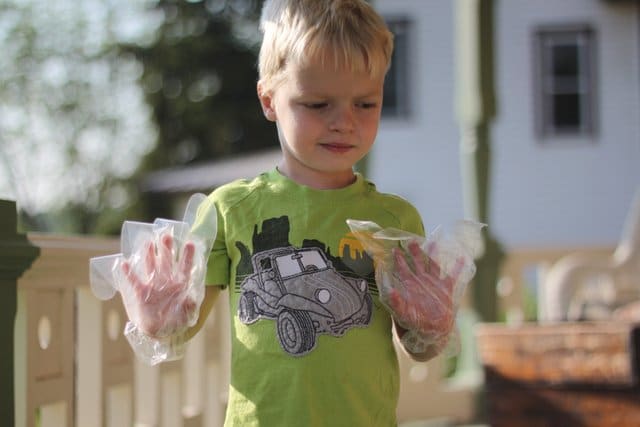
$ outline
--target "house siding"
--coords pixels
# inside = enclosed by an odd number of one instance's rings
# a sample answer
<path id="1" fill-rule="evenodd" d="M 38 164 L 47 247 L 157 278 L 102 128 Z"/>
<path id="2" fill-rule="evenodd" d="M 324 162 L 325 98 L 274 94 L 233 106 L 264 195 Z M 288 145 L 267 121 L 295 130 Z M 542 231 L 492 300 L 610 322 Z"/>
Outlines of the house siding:
<path id="1" fill-rule="evenodd" d="M 492 161 L 489 218 L 493 235 L 508 247 L 558 245 L 613 244 L 619 239 L 634 193 L 640 182 L 640 170 L 638 6 L 636 2 L 606 2 L 599 0 L 510 0 L 495 2 L 496 77 L 497 115 L 491 124 L 491 143 Z M 394 192 L 410 199 L 422 213 L 428 230 L 439 224 L 447 225 L 464 216 L 459 159 L 459 132 L 455 117 L 455 30 L 453 26 L 455 2 L 448 0 L 377 0 L 376 7 L 385 15 L 408 15 L 414 22 L 414 52 L 411 68 L 414 115 L 404 120 L 383 120 L 376 145 L 371 155 L 370 176 L 382 190 Z M 577 138 L 559 137 L 543 140 L 535 131 L 533 32 L 542 25 L 590 24 L 596 36 L 596 131 L 593 136 Z"/>

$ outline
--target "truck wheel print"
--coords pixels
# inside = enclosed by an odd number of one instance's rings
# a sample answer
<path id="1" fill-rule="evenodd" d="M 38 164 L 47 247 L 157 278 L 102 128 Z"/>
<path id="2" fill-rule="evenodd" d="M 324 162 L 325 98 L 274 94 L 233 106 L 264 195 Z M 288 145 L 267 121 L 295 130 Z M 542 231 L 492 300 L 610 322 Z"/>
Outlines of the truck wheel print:
<path id="1" fill-rule="evenodd" d="M 301 355 L 306 353 L 314 347 L 315 343 L 315 335 L 311 317 L 307 312 L 301 311 L 292 311 L 286 310 L 281 312 L 277 319 L 277 332 L 281 346 L 288 353 L 296 355 Z"/>
<path id="2" fill-rule="evenodd" d="M 255 322 L 259 317 L 256 312 L 255 305 L 255 299 L 256 295 L 251 292 L 246 292 L 241 295 L 239 303 L 239 317 L 241 321 L 245 324 L 250 324 Z"/>

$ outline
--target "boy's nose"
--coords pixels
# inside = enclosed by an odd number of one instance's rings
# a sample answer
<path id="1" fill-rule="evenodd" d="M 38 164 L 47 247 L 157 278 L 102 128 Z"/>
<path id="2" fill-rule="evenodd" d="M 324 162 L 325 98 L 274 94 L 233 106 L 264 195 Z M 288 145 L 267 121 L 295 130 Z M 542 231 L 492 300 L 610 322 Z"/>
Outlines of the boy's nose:
<path id="1" fill-rule="evenodd" d="M 353 130 L 355 126 L 355 115 L 353 109 L 353 107 L 348 106 L 337 108 L 332 118 L 331 125 L 331 130 L 341 132 L 348 132 Z"/>

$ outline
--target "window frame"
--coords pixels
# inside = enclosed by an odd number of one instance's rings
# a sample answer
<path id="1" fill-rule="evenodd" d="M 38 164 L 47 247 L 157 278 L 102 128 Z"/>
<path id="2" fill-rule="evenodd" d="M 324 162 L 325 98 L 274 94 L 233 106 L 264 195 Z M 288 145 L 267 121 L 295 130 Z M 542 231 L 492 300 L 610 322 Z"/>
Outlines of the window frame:
<path id="1" fill-rule="evenodd" d="M 535 28 L 532 35 L 534 57 L 533 61 L 534 71 L 535 133 L 544 142 L 554 139 L 575 138 L 585 139 L 595 136 L 597 131 L 597 88 L 598 90 L 596 67 L 597 43 L 596 32 L 592 25 L 586 23 L 543 25 Z M 554 104 L 553 97 L 564 94 L 558 87 L 563 86 L 575 86 L 575 91 L 566 90 L 565 95 L 574 94 L 578 96 L 578 122 L 576 126 L 561 127 L 556 124 L 554 117 Z M 553 75 L 554 63 L 552 57 L 552 49 L 561 45 L 573 46 L 577 47 L 577 74 L 574 82 L 569 77 L 563 82 L 558 81 L 559 77 Z"/>
<path id="2" fill-rule="evenodd" d="M 412 112 L 412 99 L 409 88 L 412 81 L 410 70 L 410 59 L 412 48 L 412 40 L 414 29 L 414 23 L 412 19 L 406 15 L 385 15 L 383 17 L 389 29 L 394 35 L 394 49 L 392 54 L 391 65 L 385 78 L 383 104 L 382 109 L 381 118 L 385 120 L 398 120 L 410 119 Z M 394 88 L 394 95 L 395 103 L 391 105 L 387 104 L 391 98 L 389 92 L 390 88 Z"/>

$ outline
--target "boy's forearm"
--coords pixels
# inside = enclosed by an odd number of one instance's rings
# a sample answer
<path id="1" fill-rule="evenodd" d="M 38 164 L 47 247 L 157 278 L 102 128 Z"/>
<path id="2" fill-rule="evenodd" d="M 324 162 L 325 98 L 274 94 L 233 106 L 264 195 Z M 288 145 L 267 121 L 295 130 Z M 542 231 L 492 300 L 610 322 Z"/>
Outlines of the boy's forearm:
<path id="1" fill-rule="evenodd" d="M 185 334 L 185 340 L 189 340 L 194 337 L 197 333 L 203 326 L 211 310 L 217 299 L 220 292 L 221 288 L 220 286 L 205 286 L 205 295 L 202 304 L 201 303 L 198 319 L 196 324 L 188 329 Z"/>

